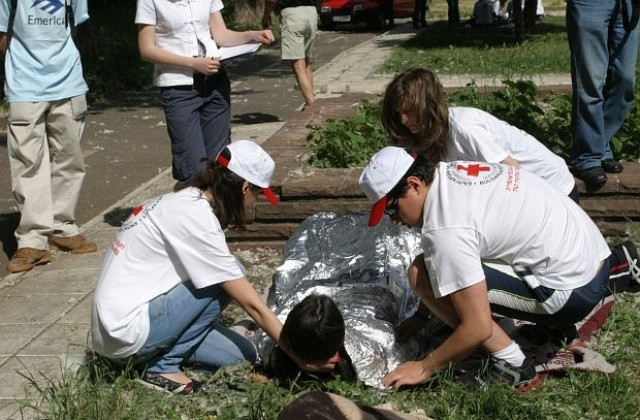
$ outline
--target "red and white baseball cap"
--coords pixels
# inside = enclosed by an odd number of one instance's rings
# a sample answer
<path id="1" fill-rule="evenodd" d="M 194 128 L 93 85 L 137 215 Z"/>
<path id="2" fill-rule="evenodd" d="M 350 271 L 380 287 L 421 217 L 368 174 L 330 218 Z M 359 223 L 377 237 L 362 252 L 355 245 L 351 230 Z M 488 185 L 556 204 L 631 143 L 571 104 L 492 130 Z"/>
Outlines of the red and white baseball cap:
<path id="1" fill-rule="evenodd" d="M 387 195 L 398 183 L 404 176 L 415 160 L 415 157 L 405 151 L 405 149 L 398 147 L 390 146 L 382 149 L 372 157 L 360 176 L 359 185 L 370 201 L 374 203 L 368 223 L 369 227 L 376 226 L 384 216 L 387 204 Z"/>
<path id="2" fill-rule="evenodd" d="M 230 144 L 226 147 L 229 151 L 231 156 L 229 160 L 219 154 L 216 161 L 248 182 L 261 188 L 265 196 L 270 203 L 274 205 L 278 205 L 278 199 L 269 186 L 271 182 L 275 168 L 275 162 L 263 148 L 254 142 L 247 140 L 238 140 Z"/>

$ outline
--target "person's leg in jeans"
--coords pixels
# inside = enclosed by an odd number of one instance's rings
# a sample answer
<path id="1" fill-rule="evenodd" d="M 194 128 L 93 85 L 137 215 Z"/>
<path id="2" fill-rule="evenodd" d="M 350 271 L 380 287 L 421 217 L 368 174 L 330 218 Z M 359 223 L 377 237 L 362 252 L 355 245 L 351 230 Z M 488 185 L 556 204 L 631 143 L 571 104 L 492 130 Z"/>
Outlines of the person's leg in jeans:
<path id="1" fill-rule="evenodd" d="M 48 138 L 51 157 L 51 181 L 54 225 L 53 223 L 53 233 L 60 236 L 69 237 L 79 234 L 79 229 L 75 222 L 75 211 L 85 174 L 85 168 L 83 155 L 80 143 L 85 124 L 85 118 L 87 111 L 86 96 L 82 95 L 65 100 L 54 102 L 46 118 Z"/>
<path id="2" fill-rule="evenodd" d="M 635 78 L 638 44 L 638 35 L 640 30 L 638 26 L 628 33 L 624 24 L 624 15 L 631 17 L 632 5 L 632 0 L 620 0 L 626 3 L 626 7 L 620 7 L 616 8 L 611 26 L 612 31 L 609 38 L 610 46 L 609 74 L 604 89 L 604 103 L 603 107 L 605 135 L 605 149 L 603 159 L 608 160 L 614 159 L 610 146 L 610 141 L 623 124 L 634 103 Z"/>
<path id="3" fill-rule="evenodd" d="M 567 4 L 566 23 L 571 54 L 571 67 L 573 94 L 572 103 L 572 119 L 573 145 L 571 153 L 571 161 L 579 171 L 601 166 L 605 151 L 604 102 L 603 90 L 609 65 L 609 32 L 610 20 L 617 2 L 613 0 L 569 0 Z"/>
<path id="4" fill-rule="evenodd" d="M 231 143 L 231 133 L 230 86 L 230 82 L 226 72 L 222 66 L 218 74 L 209 77 L 213 81 L 212 91 L 207 97 L 203 97 L 204 103 L 200 113 L 200 123 L 206 156 L 211 159 L 215 159 L 222 149 Z"/>
<path id="5" fill-rule="evenodd" d="M 460 24 L 459 4 L 459 0 L 447 0 L 448 8 L 448 26 L 456 26 Z"/>
<path id="6" fill-rule="evenodd" d="M 426 24 L 426 0 L 414 0 L 414 8 L 412 18 L 413 24 L 413 28 L 416 29 L 420 27 L 424 27 Z"/>
<path id="7" fill-rule="evenodd" d="M 214 369 L 220 366 L 239 363 L 245 360 L 256 360 L 256 350 L 252 343 L 240 335 L 218 326 L 214 322 L 231 300 L 219 284 L 202 289 L 195 289 L 189 281 L 179 285 L 167 293 L 152 300 L 149 305 L 150 331 L 146 342 L 133 358 L 134 363 L 140 369 L 162 374 L 174 374 L 180 372 L 181 365 L 189 360 L 205 364 L 207 368 Z M 210 349 L 202 347 L 203 343 L 207 343 L 214 338 L 220 340 Z"/>
<path id="8" fill-rule="evenodd" d="M 207 156 L 200 121 L 200 112 L 203 102 L 197 90 L 192 87 L 173 87 L 169 88 L 162 88 L 161 93 L 162 104 L 164 109 L 168 132 L 171 142 L 173 177 L 178 182 L 177 187 L 185 186 L 204 166 L 200 163 L 200 159 Z"/>

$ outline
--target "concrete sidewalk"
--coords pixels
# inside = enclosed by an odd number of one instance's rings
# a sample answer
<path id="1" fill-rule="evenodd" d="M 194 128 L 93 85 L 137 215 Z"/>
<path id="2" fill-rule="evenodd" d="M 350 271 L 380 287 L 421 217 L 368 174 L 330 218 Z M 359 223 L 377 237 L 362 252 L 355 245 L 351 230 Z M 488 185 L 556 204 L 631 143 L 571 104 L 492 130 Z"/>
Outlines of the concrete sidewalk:
<path id="1" fill-rule="evenodd" d="M 25 376 L 41 381 L 45 378 L 58 380 L 65 369 L 82 362 L 85 350 L 89 345 L 90 312 L 93 288 L 105 253 L 120 225 L 132 208 L 147 199 L 170 191 L 174 182 L 168 168 L 107 209 L 82 227 L 83 233 L 97 243 L 99 251 L 93 254 L 75 255 L 55 252 L 51 263 L 37 267 L 26 273 L 12 274 L 0 279 L 0 380 L 4 385 L 0 390 L 0 419 L 22 418 L 17 412 L 19 400 L 28 396 L 24 393 L 28 382 Z M 392 76 L 376 74 L 376 70 L 392 52 L 393 47 L 414 35 L 410 22 L 404 21 L 392 30 L 343 53 L 314 73 L 317 91 L 323 92 L 317 97 L 341 95 L 348 101 L 350 93 L 382 93 Z M 233 139 L 250 138 L 260 142 L 265 140 L 281 127 L 282 123 L 271 123 L 234 128 Z M 463 86 L 474 79 L 478 85 L 495 83 L 500 81 L 469 77 L 442 77 L 444 86 Z M 566 76 L 554 78 L 551 84 L 570 83 Z"/>

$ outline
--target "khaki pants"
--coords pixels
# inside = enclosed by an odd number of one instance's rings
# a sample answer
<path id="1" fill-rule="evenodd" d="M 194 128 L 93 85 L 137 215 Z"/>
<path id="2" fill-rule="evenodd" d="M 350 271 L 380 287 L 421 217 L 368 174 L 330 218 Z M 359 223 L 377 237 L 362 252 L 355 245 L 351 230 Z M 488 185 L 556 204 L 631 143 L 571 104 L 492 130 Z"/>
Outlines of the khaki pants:
<path id="1" fill-rule="evenodd" d="M 85 173 L 84 158 L 79 144 L 83 132 L 87 110 L 86 99 L 83 94 L 72 98 L 50 102 L 10 102 L 8 122 L 8 149 L 12 181 L 12 191 L 21 213 L 20 223 L 15 233 L 19 248 L 29 247 L 39 249 L 48 249 L 48 237 L 53 234 L 64 236 L 71 236 L 79 233 L 75 220 L 75 210 Z"/>

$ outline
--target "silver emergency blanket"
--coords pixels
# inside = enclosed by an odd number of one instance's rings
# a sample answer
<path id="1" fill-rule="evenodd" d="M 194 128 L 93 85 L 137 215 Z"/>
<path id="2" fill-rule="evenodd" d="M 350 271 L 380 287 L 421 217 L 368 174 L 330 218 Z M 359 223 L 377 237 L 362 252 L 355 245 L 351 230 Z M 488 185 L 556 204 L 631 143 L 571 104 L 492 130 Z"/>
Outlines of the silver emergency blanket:
<path id="1" fill-rule="evenodd" d="M 345 348 L 352 360 L 359 379 L 369 386 L 382 388 L 381 379 L 388 372 L 404 361 L 417 358 L 423 350 L 416 340 L 396 344 L 393 328 L 416 311 L 419 300 L 410 289 L 406 272 L 413 258 L 421 253 L 419 232 L 403 227 L 394 226 L 386 216 L 377 227 L 367 228 L 368 212 L 341 216 L 331 213 L 319 213 L 305 220 L 287 243 L 283 252 L 283 264 L 277 269 L 268 297 L 267 303 L 283 323 L 293 307 L 310 294 L 324 294 L 330 296 L 340 309 L 346 324 Z M 262 332 L 256 335 L 255 341 L 260 354 L 265 355 L 273 348 L 273 342 Z"/>

